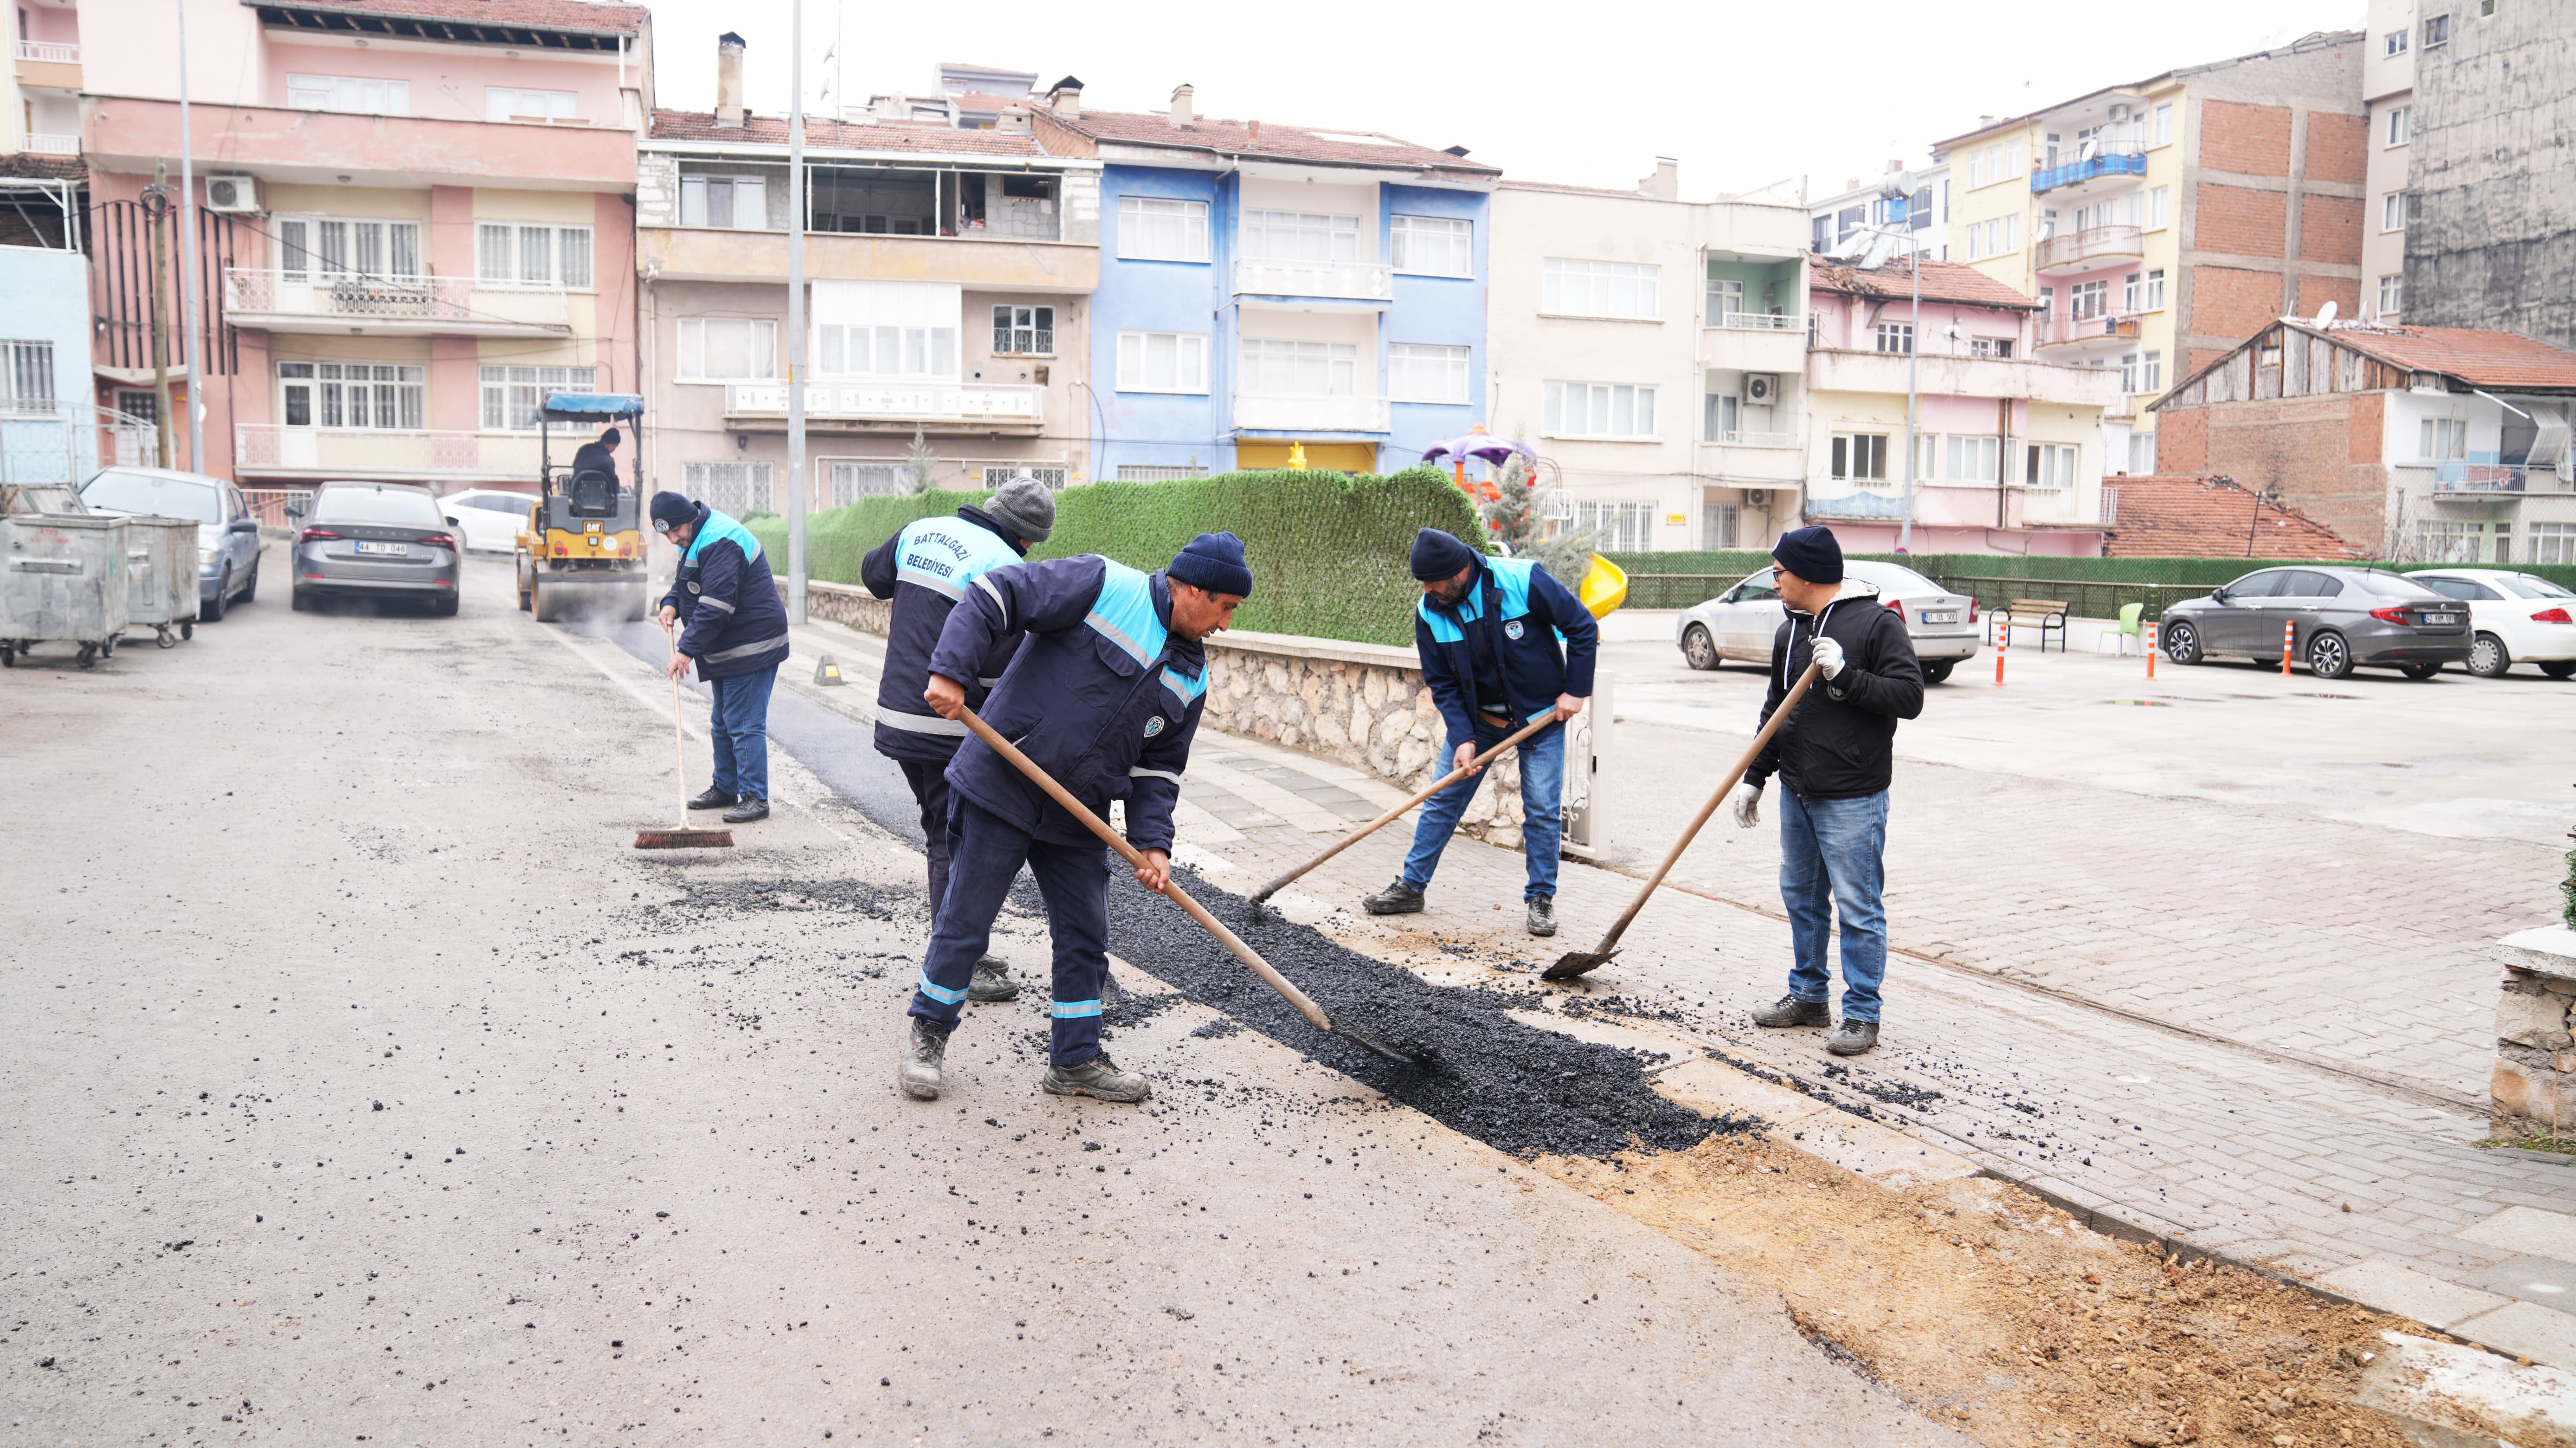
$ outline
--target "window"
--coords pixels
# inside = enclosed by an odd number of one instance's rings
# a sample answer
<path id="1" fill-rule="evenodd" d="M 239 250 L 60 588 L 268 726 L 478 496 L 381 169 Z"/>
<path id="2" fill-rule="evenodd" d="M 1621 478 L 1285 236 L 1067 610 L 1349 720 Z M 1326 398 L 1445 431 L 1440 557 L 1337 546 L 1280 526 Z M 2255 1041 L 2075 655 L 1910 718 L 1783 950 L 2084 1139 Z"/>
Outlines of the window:
<path id="1" fill-rule="evenodd" d="M 1876 350 L 1882 353 L 1909 354 L 1913 351 L 1914 329 L 1911 323 L 1880 322 L 1876 328 Z"/>
<path id="2" fill-rule="evenodd" d="M 587 291 L 592 285 L 592 228 L 585 226 L 555 226 L 484 222 L 477 226 L 477 286 L 492 288 L 560 288 Z"/>
<path id="3" fill-rule="evenodd" d="M 1206 337 L 1202 334 L 1155 332 L 1120 332 L 1118 340 L 1117 390 L 1180 393 L 1207 393 L 1205 361 Z"/>
<path id="4" fill-rule="evenodd" d="M 1740 431 L 1741 403 L 1739 398 L 1731 393 L 1709 392 L 1704 395 L 1704 440 L 1712 443 L 1728 441 Z M 1709 386 L 1721 385 L 1712 373 Z"/>
<path id="5" fill-rule="evenodd" d="M 828 473 L 831 507 L 850 506 L 865 497 L 903 495 L 909 491 L 902 464 L 890 461 L 870 462 L 835 461 L 830 463 Z"/>
<path id="6" fill-rule="evenodd" d="M 2023 167 L 2023 141 L 2016 139 L 2009 142 L 1994 144 L 1969 153 L 1967 187 L 1974 189 L 2006 180 L 2021 174 Z"/>
<path id="7" fill-rule="evenodd" d="M 2384 316 L 2399 314 L 2403 308 L 2403 274 L 2382 275 L 2378 280 L 2378 312 Z"/>
<path id="8" fill-rule="evenodd" d="M 2409 47 L 2409 31 L 2401 29 L 2387 33 L 2384 38 L 2384 55 L 2393 57 L 2405 54 Z"/>
<path id="9" fill-rule="evenodd" d="M 2164 146 L 2173 140 L 2173 103 L 2166 102 L 2155 105 L 2152 112 L 2152 146 Z"/>
<path id="10" fill-rule="evenodd" d="M 2382 197 L 2382 232 L 2394 232 L 2402 230 L 2405 225 L 2405 193 L 2391 192 Z"/>
<path id="11" fill-rule="evenodd" d="M 1547 258 L 1544 263 L 1542 312 L 1565 315 L 1652 319 L 1659 315 L 1659 268 L 1653 265 Z"/>
<path id="12" fill-rule="evenodd" d="M 1242 231 L 1243 254 L 1251 259 L 1351 265 L 1359 260 L 1359 218 L 1355 216 L 1298 213 L 1247 209 L 1243 214 Z"/>
<path id="13" fill-rule="evenodd" d="M 1416 344 L 1391 344 L 1389 348 L 1389 389 L 1392 400 L 1423 403 L 1466 404 L 1469 400 L 1469 372 L 1471 353 L 1469 347 Z"/>
<path id="14" fill-rule="evenodd" d="M 15 413 L 52 413 L 56 408 L 54 350 L 51 340 L 0 340 L 0 411 Z"/>
<path id="15" fill-rule="evenodd" d="M 2446 14 L 2425 17 L 2422 22 L 2422 44 L 2425 49 L 2437 48 L 2447 43 L 2450 33 L 2450 16 Z"/>
<path id="16" fill-rule="evenodd" d="M 2460 461 L 2466 458 L 2467 424 L 2464 419 L 2422 419 L 2420 430 L 2420 457 L 2426 461 Z"/>
<path id="17" fill-rule="evenodd" d="M 684 464 L 684 485 L 689 495 L 705 503 L 710 508 L 737 518 L 772 511 L 772 484 L 774 465 L 768 462 L 727 461 L 723 462 L 691 462 Z"/>
<path id="18" fill-rule="evenodd" d="M 1609 438 L 1653 438 L 1656 430 L 1654 387 L 1619 384 L 1550 381 L 1544 382 L 1542 431 L 1551 436 Z"/>
<path id="19" fill-rule="evenodd" d="M 998 354 L 1044 356 L 1054 356 L 1054 307 L 1047 306 L 995 305 L 993 309 L 993 353 Z"/>
<path id="20" fill-rule="evenodd" d="M 1951 436 L 1942 440 L 1946 443 L 1946 476 L 1950 481 L 1996 483 L 2000 480 L 1999 462 L 2001 439 L 1994 436 Z M 1930 469 L 1922 469 L 1923 475 L 1929 475 Z"/>
<path id="21" fill-rule="evenodd" d="M 1471 222 L 1457 219 L 1394 215 L 1390 227 L 1391 263 L 1396 272 L 1457 277 L 1473 276 Z"/>
<path id="22" fill-rule="evenodd" d="M 2122 392 L 2128 394 L 2140 393 L 2141 366 L 2142 360 L 2139 353 L 2130 353 L 2122 356 L 2120 363 Z"/>
<path id="23" fill-rule="evenodd" d="M 281 410 L 287 425 L 346 430 L 419 430 L 425 428 L 424 369 L 417 365 L 279 362 L 276 367 L 285 406 Z"/>
<path id="24" fill-rule="evenodd" d="M 2415 560 L 2445 563 L 2474 563 L 2478 561 L 2480 524 L 2468 522 L 2441 520 L 2420 520 L 2415 524 Z"/>
<path id="25" fill-rule="evenodd" d="M 1835 480 L 1854 481 L 1883 481 L 1887 478 L 1888 436 L 1883 434 L 1837 434 L 1832 436 L 1830 448 L 1830 477 Z"/>
<path id="26" fill-rule="evenodd" d="M 778 375 L 775 367 L 777 322 L 763 319 L 717 318 L 681 318 L 678 323 L 679 357 L 675 380 L 687 382 L 716 382 L 732 380 L 772 380 Z"/>
<path id="27" fill-rule="evenodd" d="M 955 380 L 958 373 L 958 328 L 943 326 L 833 323 L 815 325 L 819 356 L 815 369 L 818 375 L 893 377 L 920 379 Z"/>
<path id="28" fill-rule="evenodd" d="M 1204 465 L 1163 465 L 1119 464 L 1116 471 L 1116 480 L 1124 482 L 1155 482 L 1185 480 L 1208 476 Z"/>
<path id="29" fill-rule="evenodd" d="M 478 368 L 481 392 L 480 427 L 485 432 L 536 430 L 538 413 L 547 392 L 595 390 L 596 369 L 589 367 L 549 367 L 485 365 Z"/>
<path id="30" fill-rule="evenodd" d="M 1120 197 L 1118 220 L 1118 256 L 1124 259 L 1206 262 L 1209 258 L 1209 207 L 1207 202 L 1135 196 Z"/>
<path id="31" fill-rule="evenodd" d="M 2395 107 L 2386 112 L 2385 135 L 2385 145 L 2392 147 L 2407 144 L 2411 139 L 2411 107 Z"/>
<path id="32" fill-rule="evenodd" d="M 417 281 L 422 278 L 419 222 L 306 217 L 277 219 L 280 280 L 293 283 L 329 282 L 345 278 Z"/>
<path id="33" fill-rule="evenodd" d="M 2149 350 L 2142 354 L 2139 379 L 2141 384 L 2136 390 L 2143 395 L 2162 391 L 2162 362 L 2161 351 Z"/>
<path id="34" fill-rule="evenodd" d="M 1732 550 L 1739 546 L 1740 508 L 1735 504 L 1703 504 L 1703 533 L 1700 548 L 1711 551 Z"/>
<path id="35" fill-rule="evenodd" d="M 1706 299 L 1706 325 L 1721 327 L 1726 326 L 1730 315 L 1743 312 L 1744 303 L 1744 283 L 1739 280 L 1712 277 L 1707 280 Z"/>
<path id="36" fill-rule="evenodd" d="M 766 178 L 752 176 L 682 176 L 681 181 L 681 226 L 723 229 L 769 229 Z"/>
<path id="37" fill-rule="evenodd" d="M 2122 311 L 2126 313 L 2135 313 L 2139 311 L 2142 298 L 2142 275 L 2138 273 L 2129 273 L 2124 276 L 2122 295 Z"/>
<path id="38" fill-rule="evenodd" d="M 2552 522 L 2535 522 L 2527 525 L 2529 540 L 2526 562 L 2540 564 L 2552 563 L 2565 564 L 2576 563 L 2576 523 Z"/>
<path id="39" fill-rule="evenodd" d="M 408 115 L 408 90 L 407 81 L 303 75 L 288 76 L 288 107 L 297 109 L 383 115 Z"/>
<path id="40" fill-rule="evenodd" d="M 1970 340 L 1971 355 L 1975 357 L 2002 360 L 2010 360 L 2014 355 L 2015 339 L 2005 338 L 1977 337 Z"/>
<path id="41" fill-rule="evenodd" d="M 2021 215 L 2016 213 L 1971 224 L 1966 228 L 1967 242 L 1967 259 L 1973 261 L 2017 252 L 2021 249 L 2020 231 Z"/>
<path id="42" fill-rule="evenodd" d="M 2170 187 L 2155 187 L 2145 193 L 2145 215 L 2144 230 L 2162 230 L 2170 224 Z"/>
<path id="43" fill-rule="evenodd" d="M 2094 280 L 2075 284 L 2069 288 L 2069 315 L 2079 321 L 2107 315 L 2106 281 Z"/>
<path id="44" fill-rule="evenodd" d="M 2042 286 L 2038 292 L 2038 306 L 2035 322 L 2043 331 L 2054 314 L 2055 300 L 2055 288 L 2051 286 Z"/>
<path id="45" fill-rule="evenodd" d="M 1061 466 L 1010 464 L 996 464 L 979 467 L 978 472 L 982 487 L 998 488 L 1015 478 L 1026 476 L 1046 486 L 1051 490 L 1060 491 L 1068 484 L 1068 469 Z"/>
<path id="46" fill-rule="evenodd" d="M 2142 309 L 2146 311 L 2159 311 L 2165 307 L 2166 285 L 2166 272 L 2162 269 L 2149 269 L 2146 274 L 2146 282 Z"/>
<path id="47" fill-rule="evenodd" d="M 114 424 L 121 427 L 128 419 L 148 425 L 157 423 L 159 413 L 157 393 L 149 390 L 119 388 L 114 391 L 113 409 L 122 416 Z"/>
<path id="48" fill-rule="evenodd" d="M 1240 342 L 1238 391 L 1257 396 L 1350 396 L 1358 394 L 1358 356 L 1354 344 L 1244 338 Z"/>
<path id="49" fill-rule="evenodd" d="M 1651 551 L 1652 535 L 1655 504 L 1651 502 L 1607 502 L 1579 500 L 1574 503 L 1574 526 L 1577 531 L 1595 533 L 1600 551 Z"/>
<path id="50" fill-rule="evenodd" d="M 2025 485 L 2030 488 L 2049 490 L 2063 489 L 2074 484 L 2079 451 L 2076 445 L 2039 443 L 2028 445 L 2025 458 Z"/>
<path id="51" fill-rule="evenodd" d="M 486 87 L 488 121 L 535 120 L 555 121 L 577 119 L 577 98 L 575 92 Z"/>

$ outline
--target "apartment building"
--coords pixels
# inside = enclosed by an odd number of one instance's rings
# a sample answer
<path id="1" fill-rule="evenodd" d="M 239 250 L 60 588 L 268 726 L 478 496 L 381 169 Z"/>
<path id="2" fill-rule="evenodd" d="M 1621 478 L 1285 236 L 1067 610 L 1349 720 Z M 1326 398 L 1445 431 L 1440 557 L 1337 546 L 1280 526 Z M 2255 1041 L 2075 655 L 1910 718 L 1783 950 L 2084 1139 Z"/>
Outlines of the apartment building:
<path id="1" fill-rule="evenodd" d="M 290 484 L 337 478 L 531 483 L 537 471 L 536 405 L 546 388 L 635 389 L 632 193 L 636 135 L 650 97 L 650 18 L 643 7 L 569 0 L 295 0 L 278 4 L 180 0 L 187 11 L 205 373 L 193 398 L 183 381 L 177 405 L 201 407 L 207 456 L 186 463 L 246 483 Z M 180 176 L 179 47 L 170 6 L 133 0 L 80 0 L 82 33 L 118 37 L 82 55 L 80 135 L 92 187 L 90 302 L 98 323 L 101 405 L 147 416 L 153 212 L 143 193 L 161 173 L 174 193 Z M 164 297 L 178 296 L 178 211 L 165 235 Z"/>
<path id="2" fill-rule="evenodd" d="M 1199 116 L 1192 87 L 1177 87 L 1165 111 L 1099 111 L 1085 105 L 1079 80 L 1065 77 L 1030 114 L 1036 139 L 1049 154 L 1096 167 L 1100 261 L 1090 311 L 1087 400 L 1095 436 L 1092 477 L 1148 481 L 1288 463 L 1357 472 L 1409 465 L 1434 441 L 1461 433 L 1486 416 L 1488 207 L 1497 169 L 1380 133 Z"/>
<path id="3" fill-rule="evenodd" d="M 1096 404 L 1088 384 L 1093 290 L 1099 284 L 1100 164 L 1050 153 L 1032 136 L 1026 99 L 997 106 L 992 129 L 964 129 L 946 104 L 839 121 L 808 118 L 805 140 L 806 418 L 808 506 L 819 509 L 927 485 L 981 488 L 1025 470 L 1057 487 L 1100 477 L 1091 455 Z M 787 118 L 751 114 L 742 106 L 740 37 L 718 43 L 719 106 L 711 113 L 656 110 L 639 152 L 635 217 L 647 396 L 658 418 L 653 457 L 659 476 L 728 512 L 785 511 L 788 481 L 790 156 Z"/>
<path id="4" fill-rule="evenodd" d="M 1840 252 L 1889 232 L 1909 235 L 1912 253 L 1933 260 L 1948 260 L 1949 165 L 1945 162 L 1915 168 L 1915 187 L 1909 195 L 1883 196 L 1886 176 L 1872 179 L 1850 178 L 1840 192 L 1807 201 L 1810 218 L 1810 250 L 1817 253 Z M 1906 169 L 1901 161 L 1890 160 L 1885 171 L 1890 175 Z"/>
<path id="5" fill-rule="evenodd" d="M 2360 317 L 2391 324 L 2405 319 L 2404 268 L 2408 222 L 2409 157 L 2413 151 L 2415 67 L 2419 32 L 2416 0 L 2370 0 L 2362 67 L 2362 98 L 2366 111 L 2366 178 L 2362 238 Z M 2437 48 L 2448 40 L 2446 21 Z"/>
<path id="6" fill-rule="evenodd" d="M 2284 313 L 2313 316 L 2329 301 L 2347 318 L 2359 310 L 2367 161 L 2361 70 L 2366 36 L 2333 31 L 2264 52 L 2169 71 L 1981 126 L 1935 145 L 1935 158 L 1952 166 L 1951 256 L 2036 299 L 2035 349 L 2043 360 L 2116 370 L 2123 399 L 2105 414 L 2102 442 L 2118 473 L 2156 471 L 2155 416 L 2142 410 L 2180 374 L 2196 369 Z"/>
<path id="7" fill-rule="evenodd" d="M 1660 160 L 1654 173 L 1626 192 L 1505 180 L 1494 194 L 1489 427 L 1536 449 L 1542 478 L 1566 521 L 1599 534 L 1604 549 L 1628 551 L 1763 547 L 1798 521 L 1805 469 L 1806 219 L 1797 205 L 1736 202 L 1682 203 L 1674 163 Z"/>
<path id="8" fill-rule="evenodd" d="M 1900 258 L 1865 266 L 1817 260 L 1808 270 L 1809 342 L 1805 357 L 1807 518 L 1832 524 L 1848 550 L 1891 551 L 1898 545 L 1907 511 L 1905 451 L 1912 381 L 1914 453 L 1911 548 L 1919 552 L 1972 552 L 2096 556 L 2117 513 L 2104 480 L 2103 413 L 2124 398 L 2111 370 L 2047 358 L 2034 345 L 2046 320 L 2036 300 L 1963 263 Z"/>
<path id="9" fill-rule="evenodd" d="M 73 159 L 80 154 L 80 98 L 82 79 L 80 8 L 76 0 L 18 0 L 11 29 L 12 62 L 0 100 L 6 107 L 5 126 L 0 126 L 8 154 Z"/>

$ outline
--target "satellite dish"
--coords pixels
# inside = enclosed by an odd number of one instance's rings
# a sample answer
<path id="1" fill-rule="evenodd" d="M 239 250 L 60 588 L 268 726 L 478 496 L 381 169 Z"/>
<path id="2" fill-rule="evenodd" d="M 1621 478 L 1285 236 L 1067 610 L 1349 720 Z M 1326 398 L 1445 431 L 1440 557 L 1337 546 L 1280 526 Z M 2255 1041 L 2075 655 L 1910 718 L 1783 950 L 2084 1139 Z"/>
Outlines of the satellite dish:
<path id="1" fill-rule="evenodd" d="M 2315 325 L 2321 329 L 2331 326 L 2337 315 L 2337 302 L 2328 299 L 2320 306 L 2315 319 Z"/>

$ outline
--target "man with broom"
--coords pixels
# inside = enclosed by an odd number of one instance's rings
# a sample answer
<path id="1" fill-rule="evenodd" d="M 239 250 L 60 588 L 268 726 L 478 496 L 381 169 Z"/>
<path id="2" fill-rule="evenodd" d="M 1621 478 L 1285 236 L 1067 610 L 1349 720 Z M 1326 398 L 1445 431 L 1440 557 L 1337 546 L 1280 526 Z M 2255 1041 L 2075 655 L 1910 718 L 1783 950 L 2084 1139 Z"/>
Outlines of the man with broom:
<path id="1" fill-rule="evenodd" d="M 1208 683 L 1202 640 L 1226 627 L 1254 583 L 1240 540 L 1230 533 L 1200 534 L 1163 570 L 1149 574 L 1094 555 L 1009 565 L 984 573 L 950 613 L 930 660 L 925 700 L 941 718 L 963 720 L 968 691 L 999 638 L 1018 630 L 1026 639 L 977 715 L 1097 815 L 1115 798 L 1126 801 L 1126 837 L 1142 854 L 1137 881 L 1157 891 L 1168 881 L 1173 813 Z M 942 1092 L 944 1051 L 1017 870 L 1029 867 L 1045 903 L 1053 949 L 1050 1064 L 1040 1083 L 1047 1093 L 1137 1103 L 1151 1094 L 1144 1076 L 1118 1068 L 1100 1047 L 1101 998 L 1107 975 L 1107 850 L 1090 830 L 980 738 L 966 738 L 944 775 L 952 793 L 949 876 L 910 1010 L 910 1039 L 897 1068 L 899 1089 L 925 1101 Z"/>
<path id="2" fill-rule="evenodd" d="M 721 809 L 728 825 L 768 818 L 767 711 L 778 669 L 790 654 L 787 615 L 758 540 L 736 520 L 671 490 L 653 496 L 648 509 L 655 529 L 683 552 L 671 588 L 658 613 L 666 632 L 681 626 L 667 670 L 674 679 L 685 677 L 693 664 L 713 696 L 710 732 L 714 761 L 711 788 L 688 801 L 690 810 Z"/>

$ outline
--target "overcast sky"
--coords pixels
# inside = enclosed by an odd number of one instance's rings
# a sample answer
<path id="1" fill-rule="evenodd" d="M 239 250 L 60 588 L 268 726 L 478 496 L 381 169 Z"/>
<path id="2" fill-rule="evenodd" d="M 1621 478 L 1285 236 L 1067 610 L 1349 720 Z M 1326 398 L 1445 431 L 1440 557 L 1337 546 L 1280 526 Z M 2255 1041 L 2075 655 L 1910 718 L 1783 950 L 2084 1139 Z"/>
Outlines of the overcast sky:
<path id="1" fill-rule="evenodd" d="M 2361 0 L 2167 0 L 2143 10 L 2096 10 L 2031 0 L 1960 6 L 1880 3 L 1732 5 L 1645 0 L 1583 5 L 1401 5 L 1379 0 L 1310 0 L 1277 8 L 1148 0 L 1111 6 L 1019 3 L 863 5 L 806 0 L 808 105 L 820 105 L 837 28 L 849 94 L 930 89 L 938 61 L 965 61 L 1082 78 L 1090 108 L 1160 110 L 1176 84 L 1193 83 L 1201 115 L 1382 131 L 1436 148 L 1458 144 L 1517 178 L 1609 186 L 1632 185 L 1663 154 L 1679 159 L 1684 197 L 1700 200 L 1805 175 L 1820 196 L 1899 157 L 1919 164 L 1932 142 L 1975 126 L 1981 114 L 2009 115 L 2119 82 L 2363 23 Z M 653 0 L 661 104 L 701 110 L 713 106 L 714 37 L 730 27 L 747 38 L 749 105 L 783 113 L 789 96 L 789 11 L 785 0 Z"/>

